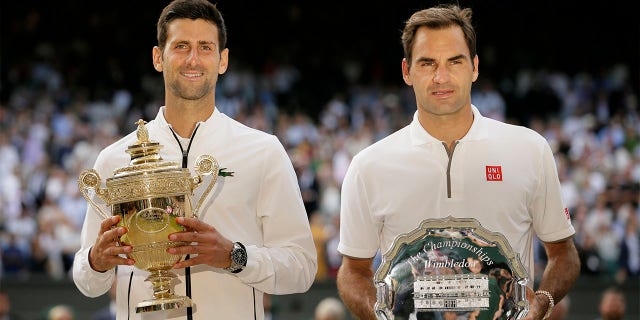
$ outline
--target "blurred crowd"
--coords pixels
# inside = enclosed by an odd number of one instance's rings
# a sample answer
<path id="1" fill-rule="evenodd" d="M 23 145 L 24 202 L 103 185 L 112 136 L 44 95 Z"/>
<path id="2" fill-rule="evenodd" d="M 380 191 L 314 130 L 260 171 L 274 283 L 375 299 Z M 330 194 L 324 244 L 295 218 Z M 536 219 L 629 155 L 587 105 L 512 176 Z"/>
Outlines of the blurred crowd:
<path id="1" fill-rule="evenodd" d="M 113 81 L 94 87 L 68 81 L 73 70 L 60 65 L 53 59 L 39 59 L 30 63 L 5 66 L 6 82 L 0 84 L 5 98 L 0 105 L 0 240 L 2 277 L 27 277 L 35 273 L 44 273 L 55 279 L 68 278 L 74 255 L 80 244 L 80 232 L 87 205 L 78 188 L 77 179 L 81 171 L 91 167 L 100 149 L 135 129 L 136 119 L 152 120 L 162 102 L 161 75 L 142 76 L 139 88 L 129 89 Z M 640 196 L 640 120 L 637 94 L 627 64 L 606 66 L 601 73 L 566 74 L 561 71 L 520 69 L 509 77 L 479 79 L 472 92 L 472 101 L 484 115 L 507 122 L 528 126 L 546 137 L 555 152 L 564 199 L 577 232 L 575 240 L 580 252 L 585 275 L 604 275 L 619 283 L 640 274 L 640 234 L 638 201 Z M 416 108 L 412 91 L 399 80 L 392 84 L 364 84 L 346 79 L 344 88 L 325 101 L 318 102 L 319 110 L 303 106 L 291 108 L 290 99 L 295 96 L 301 75 L 295 65 L 280 62 L 257 72 L 235 63 L 220 80 L 216 103 L 221 111 L 247 125 L 276 135 L 286 147 L 297 174 L 319 255 L 318 281 L 332 281 L 341 259 L 336 250 L 338 240 L 340 191 L 342 180 L 352 157 L 367 146 L 409 123 Z M 125 69 L 112 64 L 110 79 L 116 79 Z M 42 57 L 54 57 L 53 48 L 40 47 Z M 536 261 L 543 267 L 545 260 L 543 251 L 537 249 Z M 359 67 L 346 65 L 345 70 L 357 71 Z"/>

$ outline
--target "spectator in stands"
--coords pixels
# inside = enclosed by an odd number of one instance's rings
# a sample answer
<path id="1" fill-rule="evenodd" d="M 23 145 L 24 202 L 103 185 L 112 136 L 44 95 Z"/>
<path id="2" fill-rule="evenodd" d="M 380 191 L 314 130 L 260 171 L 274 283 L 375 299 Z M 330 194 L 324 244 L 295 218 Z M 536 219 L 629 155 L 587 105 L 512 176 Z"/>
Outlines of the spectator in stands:
<path id="1" fill-rule="evenodd" d="M 332 297 L 326 297 L 321 300 L 316 307 L 314 313 L 314 320 L 346 320 L 346 311 L 344 306 L 342 302 L 338 298 Z"/>
<path id="2" fill-rule="evenodd" d="M 17 241 L 17 236 L 14 234 L 9 234 L 9 241 L 0 249 L 1 255 L 0 263 L 1 261 L 3 269 L 3 275 L 15 277 L 16 276 L 22 277 L 27 276 L 29 269 L 29 253 L 24 248 L 20 247 Z"/>
<path id="3" fill-rule="evenodd" d="M 64 304 L 60 304 L 53 306 L 47 313 L 47 320 L 74 320 L 75 318 L 75 313 L 73 309 L 68 305 Z"/>
<path id="4" fill-rule="evenodd" d="M 620 320 L 624 319 L 625 314 L 626 310 L 626 300 L 623 292 L 617 287 L 609 287 L 602 293 L 598 308 L 599 315 L 600 317 L 596 320 Z"/>
<path id="5" fill-rule="evenodd" d="M 626 281 L 628 277 L 632 277 L 637 278 L 640 274 L 640 230 L 638 226 L 638 216 L 635 212 L 631 212 L 628 216 L 626 222 L 624 234 L 623 234 L 620 248 L 618 265 L 619 266 L 618 273 L 616 276 L 616 280 L 620 283 Z"/>
<path id="6" fill-rule="evenodd" d="M 275 309 L 272 300 L 271 295 L 267 294 L 263 294 L 263 304 L 265 319 L 263 320 L 277 320 Z"/>
<path id="7" fill-rule="evenodd" d="M 0 320 L 18 320 L 22 319 L 21 317 L 14 313 L 11 309 L 11 302 L 8 293 L 1 291 L 0 292 Z"/>

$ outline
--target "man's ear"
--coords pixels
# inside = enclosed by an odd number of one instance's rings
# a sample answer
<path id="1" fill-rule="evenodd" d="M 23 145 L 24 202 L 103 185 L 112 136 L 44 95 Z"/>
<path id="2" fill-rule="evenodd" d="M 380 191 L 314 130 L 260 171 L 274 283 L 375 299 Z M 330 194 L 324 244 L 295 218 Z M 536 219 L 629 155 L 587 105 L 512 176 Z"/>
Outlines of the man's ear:
<path id="1" fill-rule="evenodd" d="M 479 73 L 479 59 L 477 54 L 473 59 L 474 68 L 472 82 L 474 82 L 478 79 Z"/>
<path id="2" fill-rule="evenodd" d="M 407 58 L 403 58 L 402 63 L 402 74 L 404 81 L 407 85 L 412 86 L 412 82 L 409 76 L 410 69 L 409 62 L 405 59 Z"/>
<path id="3" fill-rule="evenodd" d="M 152 58 L 154 69 L 159 72 L 163 72 L 162 63 L 162 52 L 158 46 L 154 46 L 152 50 Z"/>
<path id="4" fill-rule="evenodd" d="M 218 74 L 221 75 L 225 73 L 228 67 L 229 57 L 229 50 L 227 47 L 220 52 L 220 63 L 219 67 Z"/>

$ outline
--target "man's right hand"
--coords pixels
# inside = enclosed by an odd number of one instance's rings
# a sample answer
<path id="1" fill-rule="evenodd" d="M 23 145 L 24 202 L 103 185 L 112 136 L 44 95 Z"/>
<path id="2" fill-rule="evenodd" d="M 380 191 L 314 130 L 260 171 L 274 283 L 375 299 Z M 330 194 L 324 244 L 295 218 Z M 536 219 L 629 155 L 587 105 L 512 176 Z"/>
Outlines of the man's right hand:
<path id="1" fill-rule="evenodd" d="M 103 220 L 101 223 L 100 231 L 94 245 L 90 250 L 89 255 L 89 261 L 90 265 L 95 271 L 104 272 L 113 268 L 117 265 L 134 265 L 135 261 L 119 255 L 123 254 L 129 254 L 132 250 L 131 246 L 121 245 L 123 246 L 118 245 L 117 239 L 128 231 L 126 227 L 115 227 L 122 217 L 118 216 L 113 216 Z"/>

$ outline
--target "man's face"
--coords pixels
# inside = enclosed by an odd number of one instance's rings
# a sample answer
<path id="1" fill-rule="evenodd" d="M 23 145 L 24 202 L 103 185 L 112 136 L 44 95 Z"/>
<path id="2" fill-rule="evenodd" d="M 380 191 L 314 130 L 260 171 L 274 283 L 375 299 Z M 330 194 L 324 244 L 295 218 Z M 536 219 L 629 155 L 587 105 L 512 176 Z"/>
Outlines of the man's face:
<path id="1" fill-rule="evenodd" d="M 444 115 L 456 113 L 470 103 L 471 84 L 477 79 L 478 62 L 477 57 L 471 57 L 461 29 L 458 25 L 442 29 L 430 29 L 426 27 L 420 27 L 416 32 L 415 41 L 412 51 L 412 61 L 403 61 L 403 78 L 408 85 L 413 86 L 418 106 L 418 111 L 436 115 Z"/>
<path id="2" fill-rule="evenodd" d="M 218 75 L 225 73 L 228 63 L 228 48 L 220 51 L 218 39 L 218 28 L 213 24 L 202 19 L 178 19 L 171 22 L 168 27 L 168 37 L 164 51 L 154 47 L 154 64 L 157 70 L 163 72 L 168 95 L 172 95 L 178 98 L 189 100 L 197 100 L 209 95 L 214 95 Z"/>

